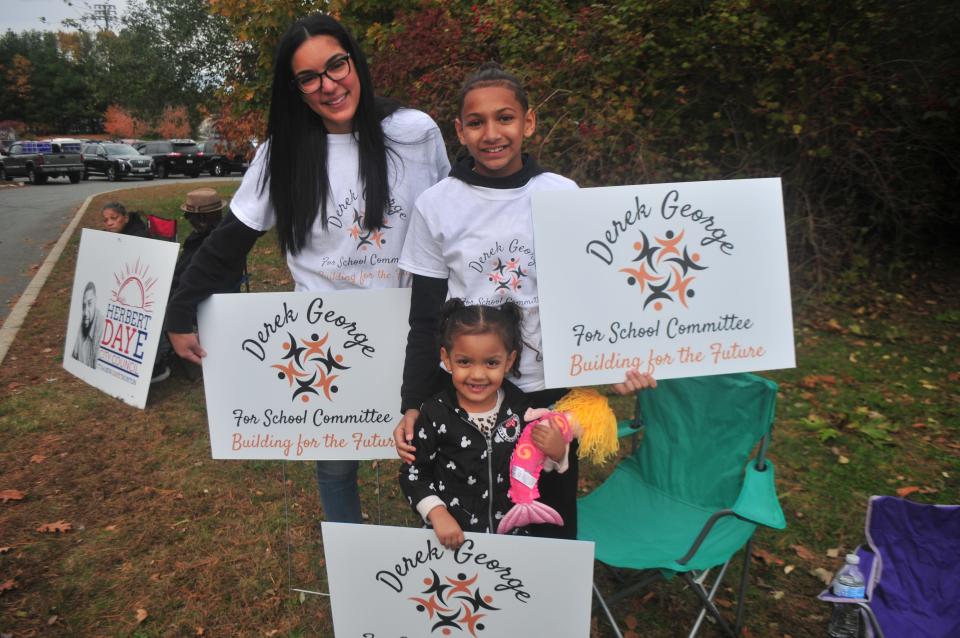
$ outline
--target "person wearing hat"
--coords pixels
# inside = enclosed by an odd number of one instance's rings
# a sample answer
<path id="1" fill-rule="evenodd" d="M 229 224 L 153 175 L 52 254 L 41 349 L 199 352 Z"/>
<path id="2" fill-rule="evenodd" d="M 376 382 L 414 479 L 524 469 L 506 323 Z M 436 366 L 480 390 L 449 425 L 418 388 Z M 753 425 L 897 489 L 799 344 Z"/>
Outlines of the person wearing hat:
<path id="1" fill-rule="evenodd" d="M 171 298 L 177 289 L 182 274 L 190 264 L 194 256 L 206 239 L 220 223 L 226 203 L 213 188 L 205 187 L 188 192 L 185 200 L 180 208 L 193 230 L 184 241 L 181 253 L 176 264 L 171 287 Z M 244 267 L 237 266 L 226 281 L 231 282 L 215 292 L 238 292 L 244 276 Z"/>

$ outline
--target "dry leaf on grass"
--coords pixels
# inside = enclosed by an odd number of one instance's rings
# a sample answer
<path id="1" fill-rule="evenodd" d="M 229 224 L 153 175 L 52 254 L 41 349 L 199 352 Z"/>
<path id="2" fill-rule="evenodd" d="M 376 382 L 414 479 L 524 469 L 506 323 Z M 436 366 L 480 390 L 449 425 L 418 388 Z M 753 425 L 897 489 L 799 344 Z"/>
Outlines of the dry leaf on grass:
<path id="1" fill-rule="evenodd" d="M 39 464 L 46 460 L 46 456 L 44 455 L 39 454 L 35 454 L 30 457 L 30 462 Z"/>
<path id="2" fill-rule="evenodd" d="M 812 561 L 816 559 L 815 554 L 808 549 L 802 545 L 794 544 L 790 546 L 796 553 L 798 557 L 805 560 Z"/>
<path id="3" fill-rule="evenodd" d="M 795 566 L 793 565 L 786 565 L 783 569 L 783 571 L 785 575 L 789 575 L 791 572 L 795 570 Z"/>
<path id="4" fill-rule="evenodd" d="M 801 379 L 800 384 L 803 387 L 810 389 L 815 389 L 818 385 L 831 386 L 836 385 L 836 377 L 832 375 L 807 375 Z"/>
<path id="5" fill-rule="evenodd" d="M 815 577 L 828 586 L 832 583 L 834 573 L 821 567 L 815 569 L 810 571 L 810 574 Z"/>
<path id="6" fill-rule="evenodd" d="M 921 490 L 918 486 L 905 486 L 907 487 L 898 488 L 896 491 L 897 495 L 903 498 Z"/>
<path id="7" fill-rule="evenodd" d="M 0 595 L 7 591 L 12 590 L 17 588 L 18 586 L 15 579 L 9 579 L 3 582 L 0 582 Z"/>
<path id="8" fill-rule="evenodd" d="M 143 623 L 147 618 L 149 614 L 147 610 L 143 608 L 138 608 L 136 611 L 136 619 L 138 624 Z"/>
<path id="9" fill-rule="evenodd" d="M 0 554 L 5 554 L 11 551 L 12 547 L 8 546 L 4 546 L 6 547 L 0 547 Z"/>
<path id="10" fill-rule="evenodd" d="M 0 491 L 0 499 L 4 504 L 10 500 L 21 500 L 25 497 L 25 493 L 18 490 L 12 489 L 9 489 Z"/>
<path id="11" fill-rule="evenodd" d="M 65 533 L 72 530 L 72 524 L 66 521 L 61 520 L 51 523 L 46 523 L 37 528 L 36 531 L 42 533 Z"/>
<path id="12" fill-rule="evenodd" d="M 783 565 L 784 561 L 768 551 L 758 548 L 754 548 L 752 551 L 752 556 L 756 559 L 761 561 L 767 565 Z"/>

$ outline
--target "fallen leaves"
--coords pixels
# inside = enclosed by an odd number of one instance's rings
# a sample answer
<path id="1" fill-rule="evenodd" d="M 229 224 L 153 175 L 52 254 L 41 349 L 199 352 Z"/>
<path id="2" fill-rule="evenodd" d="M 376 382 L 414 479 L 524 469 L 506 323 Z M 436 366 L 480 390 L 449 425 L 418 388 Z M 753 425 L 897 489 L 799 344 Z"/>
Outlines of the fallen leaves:
<path id="1" fill-rule="evenodd" d="M 804 560 L 810 561 L 814 561 L 816 558 L 815 554 L 804 546 L 798 544 L 794 544 L 789 546 L 796 552 L 797 556 Z"/>
<path id="2" fill-rule="evenodd" d="M 7 591 L 19 588 L 15 580 L 16 579 L 9 579 L 3 582 L 0 582 L 0 595 Z"/>
<path id="3" fill-rule="evenodd" d="M 809 389 L 815 389 L 819 386 L 835 386 L 837 382 L 835 375 L 823 374 L 812 374 L 806 376 L 801 379 L 800 384 L 803 387 Z"/>
<path id="4" fill-rule="evenodd" d="M 72 524 L 63 520 L 62 520 L 51 523 L 47 523 L 36 528 L 36 531 L 42 533 L 65 533 L 70 531 L 73 529 Z"/>
<path id="5" fill-rule="evenodd" d="M 41 463 L 46 460 L 47 456 L 40 454 L 35 454 L 30 457 L 30 462 L 33 463 L 37 464 Z"/>
<path id="6" fill-rule="evenodd" d="M 758 548 L 754 548 L 752 551 L 752 556 L 767 565 L 783 565 L 784 561 L 768 551 Z"/>
<path id="7" fill-rule="evenodd" d="M 142 623 L 148 618 L 149 614 L 147 610 L 143 608 L 137 608 L 135 616 L 138 624 Z"/>
<path id="8" fill-rule="evenodd" d="M 18 490 L 12 489 L 9 489 L 0 491 L 0 501 L 6 503 L 11 500 L 19 501 L 23 499 L 27 495 L 23 492 Z"/>
<path id="9" fill-rule="evenodd" d="M 810 574 L 820 580 L 824 585 L 828 586 L 832 583 L 833 579 L 833 572 L 832 572 L 821 567 L 818 567 L 810 571 Z"/>
<path id="10" fill-rule="evenodd" d="M 920 488 L 917 486 L 907 486 L 896 489 L 896 492 L 899 497 L 904 498 L 916 492 L 920 492 Z"/>

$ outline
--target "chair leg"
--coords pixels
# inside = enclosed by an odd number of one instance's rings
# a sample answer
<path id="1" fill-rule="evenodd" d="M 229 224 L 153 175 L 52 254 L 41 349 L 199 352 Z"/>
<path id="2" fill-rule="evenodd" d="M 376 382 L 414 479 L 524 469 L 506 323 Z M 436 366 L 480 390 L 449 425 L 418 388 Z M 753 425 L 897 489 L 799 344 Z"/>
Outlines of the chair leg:
<path id="1" fill-rule="evenodd" d="M 734 628 L 736 636 L 740 636 L 743 626 L 743 620 L 744 604 L 748 580 L 748 576 L 752 550 L 753 535 L 752 534 L 746 545 L 741 577 L 738 592 L 736 616 Z"/>
<path id="2" fill-rule="evenodd" d="M 593 587 L 594 593 L 610 624 L 617 638 L 624 638 L 610 610 L 595 583 L 594 582 Z"/>
<path id="3" fill-rule="evenodd" d="M 720 585 L 724 577 L 730 562 L 729 560 L 722 565 L 719 573 L 715 579 L 707 596 L 709 600 L 713 600 Z M 707 613 L 706 608 L 702 607 L 695 623 L 687 637 L 694 638 L 698 632 Z M 699 577 L 693 579 L 696 584 L 703 586 L 711 570 L 707 569 L 702 572 Z"/>
<path id="4" fill-rule="evenodd" d="M 719 611 L 702 586 L 694 580 L 690 572 L 681 574 L 684 579 L 697 595 L 700 599 L 702 604 L 711 615 L 717 622 L 726 634 L 734 638 L 736 638 L 731 627 L 721 615 Z"/>
<path id="5" fill-rule="evenodd" d="M 858 602 L 857 605 L 861 608 L 861 613 L 865 615 L 871 624 L 875 638 L 885 638 L 884 634 L 874 613 L 867 603 L 862 603 Z"/>

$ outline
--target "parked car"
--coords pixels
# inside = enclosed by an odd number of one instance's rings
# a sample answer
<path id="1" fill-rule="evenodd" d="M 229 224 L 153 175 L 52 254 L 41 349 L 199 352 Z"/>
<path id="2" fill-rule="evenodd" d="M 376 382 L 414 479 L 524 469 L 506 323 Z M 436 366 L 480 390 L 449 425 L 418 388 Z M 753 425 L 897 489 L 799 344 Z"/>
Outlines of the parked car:
<path id="1" fill-rule="evenodd" d="M 5 180 L 11 177 L 26 176 L 31 184 L 45 184 L 50 177 L 68 176 L 72 183 L 79 183 L 83 170 L 80 142 L 29 141 L 15 141 L 0 159 L 0 180 Z"/>
<path id="2" fill-rule="evenodd" d="M 156 176 L 162 179 L 174 174 L 182 174 L 197 178 L 202 169 L 203 156 L 197 156 L 198 150 L 196 142 L 188 139 L 171 139 L 173 140 L 151 141 L 141 142 L 133 146 L 143 155 L 150 156 L 154 163 L 154 172 Z"/>
<path id="3" fill-rule="evenodd" d="M 198 147 L 204 158 L 201 168 L 212 176 L 220 177 L 229 175 L 234 172 L 244 174 L 249 166 L 249 162 L 246 152 L 242 149 L 231 148 L 225 140 L 219 139 L 211 139 L 199 143 Z"/>
<path id="4" fill-rule="evenodd" d="M 91 174 L 104 175 L 110 181 L 118 181 L 125 177 L 138 177 L 148 180 L 154 179 L 154 163 L 152 158 L 142 155 L 133 146 L 121 143 L 103 142 L 95 142 L 84 145 L 82 151 L 84 170 L 83 178 L 87 179 Z"/>

